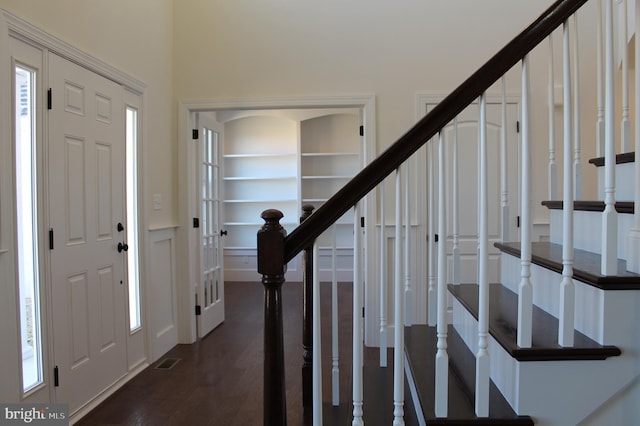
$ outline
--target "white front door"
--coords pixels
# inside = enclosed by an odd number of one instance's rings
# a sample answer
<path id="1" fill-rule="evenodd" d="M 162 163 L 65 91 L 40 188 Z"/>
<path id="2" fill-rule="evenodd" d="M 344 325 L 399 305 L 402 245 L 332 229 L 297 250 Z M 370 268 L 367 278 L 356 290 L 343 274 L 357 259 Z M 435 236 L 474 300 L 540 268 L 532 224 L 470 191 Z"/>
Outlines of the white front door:
<path id="1" fill-rule="evenodd" d="M 125 224 L 124 203 L 124 118 L 121 86 L 53 54 L 49 54 L 49 82 L 52 102 L 49 114 L 49 200 L 51 235 L 51 286 L 54 358 L 58 379 L 55 395 L 56 402 L 68 403 L 72 414 L 127 373 L 126 342 L 126 287 L 124 265 L 125 256 L 124 249 L 125 234 L 117 224 Z"/>
<path id="2" fill-rule="evenodd" d="M 198 166 L 194 169 L 197 171 L 196 182 L 200 182 L 200 194 L 198 200 L 201 220 L 199 237 L 200 257 L 200 265 L 199 269 L 200 279 L 197 291 L 197 304 L 199 312 L 197 319 L 198 339 L 205 336 L 224 321 L 224 281 L 223 252 L 221 238 L 227 232 L 221 229 L 222 223 L 221 193 L 222 183 L 221 156 L 220 152 L 223 134 L 223 124 L 217 122 L 206 114 L 199 114 L 200 136 L 198 141 L 199 145 L 197 158 Z"/>
<path id="3" fill-rule="evenodd" d="M 458 197 L 459 219 L 460 279 L 463 283 L 477 283 L 478 223 L 478 143 L 479 119 L 478 106 L 475 102 L 460 114 L 457 121 L 459 193 Z M 498 282 L 500 277 L 500 253 L 492 244 L 502 240 L 501 179 L 500 159 L 501 155 L 502 102 L 488 100 L 486 113 L 487 121 L 488 176 L 489 196 L 488 203 L 489 211 L 488 220 L 489 244 L 489 282 Z M 517 129 L 518 113 L 518 104 L 514 102 L 507 103 L 507 120 L 505 124 L 507 132 L 507 201 L 511 218 L 507 218 L 511 242 L 519 240 L 517 225 L 519 194 L 518 154 L 519 150 Z M 451 122 L 444 130 L 444 136 L 447 148 L 447 180 L 446 184 L 447 204 L 447 265 L 449 281 L 453 276 L 453 211 L 453 143 L 455 132 L 454 126 Z M 436 104 L 427 104 L 427 111 L 431 110 Z M 437 151 L 434 150 L 435 159 L 434 164 L 437 169 Z"/>

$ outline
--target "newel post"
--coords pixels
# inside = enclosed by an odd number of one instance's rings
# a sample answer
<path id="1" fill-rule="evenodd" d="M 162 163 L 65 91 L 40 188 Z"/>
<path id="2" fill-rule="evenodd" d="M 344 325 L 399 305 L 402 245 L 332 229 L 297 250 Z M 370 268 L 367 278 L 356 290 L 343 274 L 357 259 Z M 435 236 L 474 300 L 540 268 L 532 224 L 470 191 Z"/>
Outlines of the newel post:
<path id="1" fill-rule="evenodd" d="M 279 210 L 271 209 L 263 212 L 261 216 L 265 223 L 258 232 L 257 238 L 258 271 L 262 276 L 262 283 L 265 289 L 264 306 L 264 417 L 263 425 L 268 426 L 279 426 L 286 425 L 286 403 L 283 332 L 282 303 L 281 287 L 285 280 L 284 275 L 286 269 L 284 261 L 284 240 L 287 233 L 278 221 L 284 216 Z"/>
<path id="2" fill-rule="evenodd" d="M 302 339 L 303 345 L 302 387 L 303 407 L 312 407 L 312 361 L 313 339 L 312 319 L 313 301 L 312 293 L 313 277 L 313 264 L 312 247 L 306 247 L 303 252 L 303 331 L 303 335 Z M 314 209 L 314 205 L 306 204 L 302 206 L 303 213 L 300 219 L 301 223 L 311 215 Z"/>

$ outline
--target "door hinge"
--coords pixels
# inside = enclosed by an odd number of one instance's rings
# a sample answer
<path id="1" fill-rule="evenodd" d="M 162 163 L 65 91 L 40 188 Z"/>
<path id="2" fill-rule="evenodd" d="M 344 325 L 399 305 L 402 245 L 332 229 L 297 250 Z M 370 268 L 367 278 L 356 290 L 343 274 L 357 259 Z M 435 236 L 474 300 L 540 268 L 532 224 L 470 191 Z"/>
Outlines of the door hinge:
<path id="1" fill-rule="evenodd" d="M 359 134 L 360 136 L 364 136 L 364 127 L 362 124 L 359 128 Z"/>
<path id="2" fill-rule="evenodd" d="M 365 309 L 363 306 L 362 311 L 362 318 L 365 318 Z"/>
<path id="3" fill-rule="evenodd" d="M 361 217 L 360 220 L 360 225 L 363 229 L 365 226 L 365 217 Z"/>
<path id="4" fill-rule="evenodd" d="M 519 133 L 520 133 L 520 121 L 518 121 L 520 120 L 516 121 L 516 132 Z"/>
<path id="5" fill-rule="evenodd" d="M 434 241 L 436 244 L 439 240 L 439 238 L 438 234 L 434 234 Z"/>
<path id="6" fill-rule="evenodd" d="M 201 314 L 201 306 L 199 305 L 195 305 L 195 314 L 196 316 L 200 316 Z"/>
<path id="7" fill-rule="evenodd" d="M 50 87 L 47 92 L 47 109 L 50 110 L 52 109 L 52 90 Z"/>
<path id="8" fill-rule="evenodd" d="M 520 228 L 521 224 L 520 226 L 520 216 L 517 216 L 516 221 L 517 228 Z"/>
<path id="9" fill-rule="evenodd" d="M 198 228 L 200 227 L 199 218 L 195 217 L 193 219 L 193 228 Z"/>
<path id="10" fill-rule="evenodd" d="M 53 228 L 50 228 L 49 233 L 49 249 L 52 250 L 54 249 L 54 232 Z"/>
<path id="11" fill-rule="evenodd" d="M 195 140 L 199 139 L 199 133 L 198 129 L 193 129 L 192 132 L 192 139 Z"/>
<path id="12" fill-rule="evenodd" d="M 53 375 L 54 383 L 54 387 L 59 387 L 59 379 L 58 366 L 55 366 L 54 369 Z"/>

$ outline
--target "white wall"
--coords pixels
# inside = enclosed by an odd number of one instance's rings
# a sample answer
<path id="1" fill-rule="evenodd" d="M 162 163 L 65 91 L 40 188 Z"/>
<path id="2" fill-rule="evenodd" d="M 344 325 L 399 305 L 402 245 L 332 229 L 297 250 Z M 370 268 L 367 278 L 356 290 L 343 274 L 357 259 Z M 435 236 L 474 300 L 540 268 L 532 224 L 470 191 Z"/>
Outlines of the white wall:
<path id="1" fill-rule="evenodd" d="M 149 209 L 149 225 L 154 228 L 177 223 L 175 162 L 176 155 L 175 140 L 176 119 L 172 88 L 173 31 L 172 0 L 141 0 L 85 1 L 63 0 L 49 1 L 27 0 L 0 0 L 0 7 L 14 14 L 77 48 L 98 58 L 142 81 L 148 86 L 145 92 L 146 124 L 145 128 L 146 142 L 146 192 Z M 161 210 L 152 210 L 152 194 L 161 194 L 163 206 Z"/>
<path id="2" fill-rule="evenodd" d="M 174 88 L 177 99 L 246 98 L 365 93 L 376 94 L 378 148 L 380 152 L 407 130 L 415 120 L 415 97 L 417 93 L 447 94 L 551 4 L 550 0 L 517 2 L 512 0 L 462 1 L 439 0 L 388 2 L 348 1 L 303 2 L 289 1 L 266 2 L 254 0 L 239 2 L 182 0 L 175 3 Z M 547 44 L 532 53 L 533 138 L 536 148 L 533 168 L 547 170 L 547 114 L 546 110 Z M 581 12 L 581 64 L 585 90 L 595 87 L 595 71 L 587 70 L 587 64 L 595 60 L 592 18 L 595 0 Z M 538 203 L 546 197 L 546 173 L 534 189 L 535 222 L 547 221 L 547 212 Z M 592 156 L 595 144 L 591 124 L 585 124 L 582 132 L 585 158 Z M 595 110 L 595 96 L 582 93 L 583 114 L 593 117 Z M 507 79 L 508 93 L 520 93 L 519 73 L 513 73 Z M 595 173 L 586 167 L 587 187 L 595 187 Z M 561 74 L 561 62 L 556 60 L 557 80 Z M 499 87 L 493 87 L 492 93 L 499 93 Z M 555 46 L 562 46 L 558 38 Z"/>

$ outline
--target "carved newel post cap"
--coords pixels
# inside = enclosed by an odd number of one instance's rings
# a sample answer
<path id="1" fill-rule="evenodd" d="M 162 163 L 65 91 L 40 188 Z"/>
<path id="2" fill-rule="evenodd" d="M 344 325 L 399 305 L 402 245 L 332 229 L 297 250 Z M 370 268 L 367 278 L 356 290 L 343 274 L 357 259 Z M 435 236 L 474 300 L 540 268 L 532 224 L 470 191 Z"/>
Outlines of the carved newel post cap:
<path id="1" fill-rule="evenodd" d="M 262 212 L 261 217 L 266 222 L 265 225 L 269 225 L 275 223 L 279 223 L 279 220 L 283 218 L 284 214 L 279 210 L 275 209 L 269 209 Z"/>
<path id="2" fill-rule="evenodd" d="M 302 222 L 310 216 L 315 208 L 315 206 L 311 204 L 304 204 L 302 207 L 303 213 L 300 219 L 301 223 Z"/>
<path id="3" fill-rule="evenodd" d="M 262 212 L 261 217 L 265 222 L 261 229 L 257 232 L 257 238 L 258 272 L 263 275 L 268 276 L 283 276 L 285 271 L 284 254 L 284 239 L 286 236 L 286 230 L 281 226 L 279 222 L 284 216 L 282 212 L 276 209 L 269 209 Z"/>

